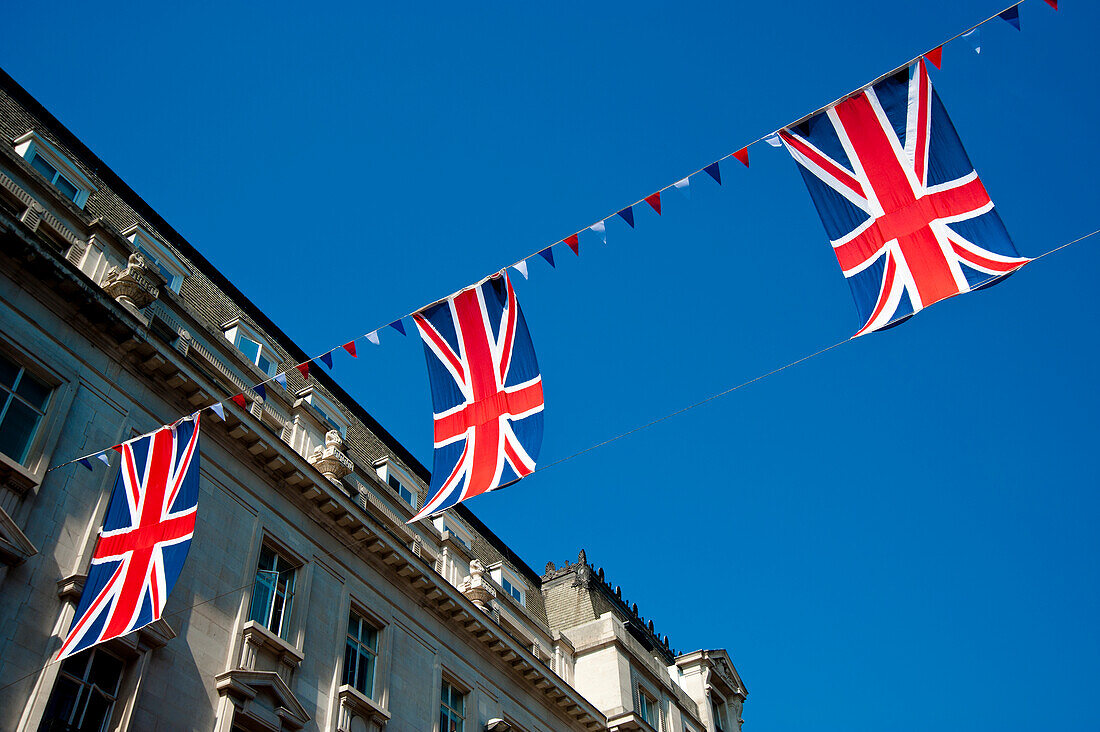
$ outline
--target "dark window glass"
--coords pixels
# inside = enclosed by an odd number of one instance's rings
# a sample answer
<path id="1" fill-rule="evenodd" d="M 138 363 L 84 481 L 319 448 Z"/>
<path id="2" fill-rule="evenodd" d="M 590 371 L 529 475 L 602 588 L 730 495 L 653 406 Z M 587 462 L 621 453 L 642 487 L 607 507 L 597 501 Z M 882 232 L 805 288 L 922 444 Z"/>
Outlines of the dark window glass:
<path id="1" fill-rule="evenodd" d="M 445 732 L 464 732 L 465 700 L 465 695 L 447 681 L 443 681 L 441 688 L 440 723 L 440 731 Z"/>
<path id="2" fill-rule="evenodd" d="M 44 416 L 52 390 L 45 384 L 8 359 L 0 356 L 0 451 L 20 463 L 25 463 L 31 446 Z"/>
<path id="3" fill-rule="evenodd" d="M 291 611 L 294 586 L 295 570 L 287 559 L 265 545 L 261 550 L 253 590 L 249 618 L 266 627 L 278 635 L 285 638 L 289 629 L 288 622 Z"/>
<path id="4" fill-rule="evenodd" d="M 46 705 L 46 709 L 38 732 L 101 732 L 107 727 L 118 693 L 124 666 L 121 660 L 98 647 L 81 653 L 66 660 L 62 663 L 56 684 Z"/>
<path id="5" fill-rule="evenodd" d="M 52 182 L 58 171 L 55 168 L 39 155 L 35 154 L 31 162 L 32 167 L 44 176 L 48 181 Z"/>
<path id="6" fill-rule="evenodd" d="M 353 686 L 362 693 L 373 698 L 375 668 L 376 664 L 378 630 L 367 621 L 353 611 L 349 617 L 348 632 L 346 640 L 344 674 L 343 683 Z"/>

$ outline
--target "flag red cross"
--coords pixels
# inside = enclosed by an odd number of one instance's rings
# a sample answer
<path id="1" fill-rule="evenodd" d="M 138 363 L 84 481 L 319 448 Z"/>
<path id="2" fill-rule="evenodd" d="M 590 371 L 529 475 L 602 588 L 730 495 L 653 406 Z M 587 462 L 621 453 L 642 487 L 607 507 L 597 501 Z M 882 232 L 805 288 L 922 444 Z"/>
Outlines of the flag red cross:
<path id="1" fill-rule="evenodd" d="M 926 69 L 921 61 L 910 84 L 910 98 L 906 144 L 902 145 L 871 88 L 833 107 L 827 113 L 855 169 L 850 171 L 801 137 L 786 130 L 780 134 L 795 158 L 848 200 L 869 214 L 868 220 L 847 235 L 831 243 L 846 278 L 858 273 L 887 253 L 880 295 L 870 318 L 857 335 L 888 324 L 880 321 L 891 312 L 885 306 L 900 296 L 899 286 L 908 290 L 914 311 L 970 289 L 959 263 L 993 274 L 1006 274 L 1028 260 L 995 254 L 966 241 L 945 224 L 972 218 L 993 209 L 993 204 L 976 172 L 942 184 L 928 185 L 931 115 L 931 85 Z"/>

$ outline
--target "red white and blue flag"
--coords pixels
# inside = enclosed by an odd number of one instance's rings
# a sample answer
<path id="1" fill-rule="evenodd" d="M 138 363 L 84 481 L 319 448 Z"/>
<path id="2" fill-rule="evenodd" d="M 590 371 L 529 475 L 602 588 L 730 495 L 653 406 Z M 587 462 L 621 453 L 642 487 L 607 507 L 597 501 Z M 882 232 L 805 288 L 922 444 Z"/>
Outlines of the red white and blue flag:
<path id="1" fill-rule="evenodd" d="M 528 328 L 506 270 L 481 283 L 468 288 L 415 314 L 414 319 L 424 344 L 434 411 L 434 459 L 429 498 L 412 521 L 443 511 L 461 501 L 518 480 L 534 471 L 543 436 L 543 397 L 541 377 Z"/>
<path id="2" fill-rule="evenodd" d="M 102 528 L 99 533 L 81 599 L 68 634 L 56 658 L 60 660 L 94 645 L 130 633 L 160 618 L 168 596 L 183 567 L 195 527 L 199 482 L 199 413 L 120 446 L 122 460 Z"/>
<path id="3" fill-rule="evenodd" d="M 931 83 L 923 60 L 779 134 L 797 163 L 855 298 L 861 326 L 856 336 L 895 325 L 927 306 L 954 295 L 992 285 L 1030 260 L 1020 257 L 964 149 L 960 139 Z"/>

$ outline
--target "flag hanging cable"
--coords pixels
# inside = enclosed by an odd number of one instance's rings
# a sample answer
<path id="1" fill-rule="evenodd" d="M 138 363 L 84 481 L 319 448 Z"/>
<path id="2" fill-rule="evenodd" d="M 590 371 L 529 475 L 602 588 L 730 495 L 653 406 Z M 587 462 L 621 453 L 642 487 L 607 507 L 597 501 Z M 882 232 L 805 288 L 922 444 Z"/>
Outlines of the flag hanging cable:
<path id="1" fill-rule="evenodd" d="M 861 92 L 949 43 L 1018 8 L 1025 0 L 1019 0 L 998 12 L 950 37 L 872 80 L 788 124 L 781 126 L 780 130 L 793 127 Z M 417 308 L 394 320 L 386 322 L 349 341 L 343 341 L 324 352 L 295 365 L 288 367 L 281 372 L 258 383 L 261 386 L 276 380 L 292 369 L 308 372 L 309 364 L 324 357 L 330 358 L 334 351 L 344 348 L 344 344 L 362 337 L 373 343 L 378 344 L 378 332 L 388 327 L 393 327 L 403 333 L 402 321 L 451 297 L 461 289 Z M 777 136 L 777 130 L 760 136 L 685 176 L 679 176 L 671 183 L 658 190 L 657 194 L 676 187 L 697 174 L 706 172 L 721 185 L 720 178 L 717 174 L 719 164 L 731 157 L 743 162 L 742 157 L 747 160 L 748 148 Z M 493 274 L 503 269 L 520 266 L 529 259 L 558 244 L 576 237 L 589 230 L 599 233 L 605 226 L 606 221 L 641 203 L 647 203 L 646 199 L 656 194 L 652 193 L 640 198 L 625 208 L 620 208 L 588 226 L 582 228 L 548 246 L 541 246 L 510 265 L 493 269 Z M 50 467 L 47 472 L 96 456 L 100 450 Z M 230 399 L 232 395 L 202 407 L 198 410 L 214 409 L 214 404 L 221 404 Z M 483 281 L 492 275 L 488 275 L 478 281 Z"/>

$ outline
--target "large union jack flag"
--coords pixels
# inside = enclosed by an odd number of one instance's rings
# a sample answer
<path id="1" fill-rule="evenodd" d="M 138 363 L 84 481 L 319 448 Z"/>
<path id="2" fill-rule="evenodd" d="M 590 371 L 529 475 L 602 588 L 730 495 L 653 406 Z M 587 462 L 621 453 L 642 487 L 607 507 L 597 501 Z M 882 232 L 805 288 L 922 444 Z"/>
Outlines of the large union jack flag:
<path id="1" fill-rule="evenodd" d="M 897 324 L 927 306 L 951 296 L 993 284 L 1030 260 L 1020 257 L 964 149 L 956 131 L 931 83 L 923 60 L 779 134 L 798 165 L 817 208 L 856 303 L 861 325 L 856 336 Z"/>
<path id="2" fill-rule="evenodd" d="M 99 533 L 81 599 L 68 634 L 56 658 L 71 656 L 93 645 L 130 633 L 160 618 L 168 596 L 182 569 L 195 527 L 199 481 L 199 413 L 120 446 L 122 460 L 102 528 Z"/>
<path id="3" fill-rule="evenodd" d="M 440 512 L 463 500 L 518 480 L 534 471 L 543 436 L 543 395 L 541 378 L 531 338 L 506 270 L 425 309 L 413 317 L 424 343 L 434 410 L 434 461 L 429 498 L 412 521 Z"/>

